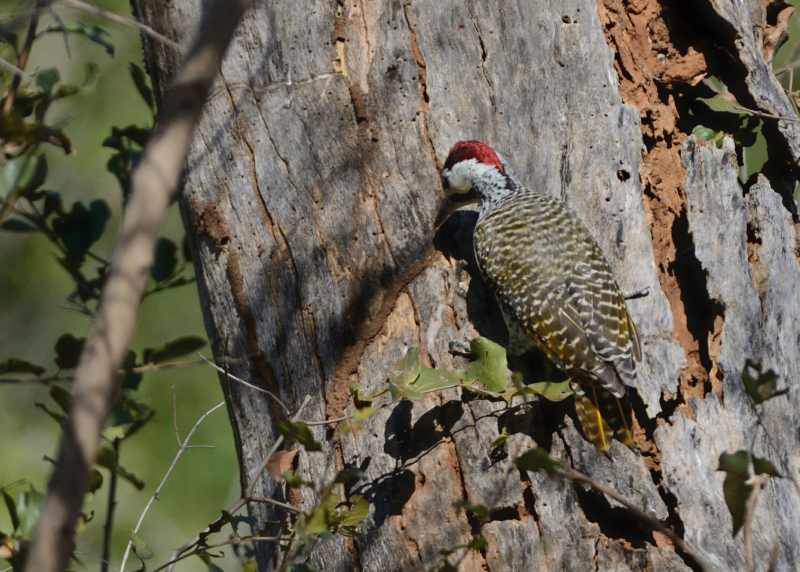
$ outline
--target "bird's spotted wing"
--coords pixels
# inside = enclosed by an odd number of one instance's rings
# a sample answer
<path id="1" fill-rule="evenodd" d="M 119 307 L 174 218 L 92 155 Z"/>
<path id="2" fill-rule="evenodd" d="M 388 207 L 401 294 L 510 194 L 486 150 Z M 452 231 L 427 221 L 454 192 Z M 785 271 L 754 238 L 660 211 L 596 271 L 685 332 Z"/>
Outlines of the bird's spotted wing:
<path id="1" fill-rule="evenodd" d="M 495 210 L 479 221 L 474 234 L 475 256 L 482 273 L 505 309 L 531 337 L 545 354 L 568 373 L 583 373 L 618 397 L 624 394 L 626 385 L 632 385 L 635 379 L 635 333 L 622 296 L 601 251 L 584 227 L 558 202 L 540 195 L 524 196 Z"/>

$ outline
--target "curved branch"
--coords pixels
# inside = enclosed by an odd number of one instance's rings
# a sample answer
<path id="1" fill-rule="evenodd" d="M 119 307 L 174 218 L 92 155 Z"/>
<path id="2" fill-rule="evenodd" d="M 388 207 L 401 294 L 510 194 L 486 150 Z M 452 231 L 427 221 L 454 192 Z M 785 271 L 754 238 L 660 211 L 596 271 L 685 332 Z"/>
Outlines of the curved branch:
<path id="1" fill-rule="evenodd" d="M 98 448 L 100 434 L 117 394 L 115 374 L 121 365 L 133 335 L 138 308 L 153 260 L 157 232 L 164 218 L 171 196 L 177 188 L 195 128 L 225 52 L 248 4 L 243 0 L 216 0 L 206 9 L 195 41 L 164 102 L 161 118 L 133 175 L 132 194 L 124 218 L 94 329 L 87 342 L 76 373 L 73 403 L 61 442 L 57 461 L 48 485 L 48 490 L 26 571 L 45 572 L 62 570 L 67 567 L 74 545 L 75 528 L 88 482 L 88 476 Z"/>

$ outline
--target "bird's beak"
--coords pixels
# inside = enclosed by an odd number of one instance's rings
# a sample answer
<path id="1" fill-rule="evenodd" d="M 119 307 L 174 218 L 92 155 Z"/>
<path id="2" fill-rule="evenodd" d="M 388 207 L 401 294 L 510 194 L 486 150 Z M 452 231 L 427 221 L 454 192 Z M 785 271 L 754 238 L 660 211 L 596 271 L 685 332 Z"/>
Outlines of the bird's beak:
<path id="1" fill-rule="evenodd" d="M 454 193 L 446 195 L 441 201 L 434 224 L 434 232 L 438 230 L 454 212 L 465 206 L 479 202 L 479 197 L 476 191 L 472 190 L 467 193 Z"/>
<path id="2" fill-rule="evenodd" d="M 459 207 L 448 195 L 442 199 L 439 207 L 434 224 L 434 231 L 438 231 L 439 229 L 444 223 Z"/>

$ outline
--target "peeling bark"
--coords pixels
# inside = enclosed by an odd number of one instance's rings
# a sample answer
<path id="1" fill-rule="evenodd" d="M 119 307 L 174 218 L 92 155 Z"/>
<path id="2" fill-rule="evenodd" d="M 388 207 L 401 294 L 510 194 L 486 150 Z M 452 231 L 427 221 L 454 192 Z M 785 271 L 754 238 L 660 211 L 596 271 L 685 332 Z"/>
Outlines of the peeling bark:
<path id="1" fill-rule="evenodd" d="M 767 113 L 788 115 L 785 98 L 766 63 L 755 18 L 764 13 L 761 3 L 699 2 L 698 18 L 667 0 L 566 0 L 538 2 L 340 0 L 299 7 L 293 2 L 258 3 L 240 31 L 194 146 L 181 204 L 192 239 L 205 321 L 217 359 L 235 358 L 231 372 L 278 393 L 291 406 L 310 394 L 309 417 L 334 418 L 350 410 L 349 387 L 357 383 L 366 393 L 382 386 L 408 347 L 419 345 L 424 359 L 441 368 L 456 365 L 447 343 L 481 334 L 503 341 L 506 335 L 496 308 L 474 271 L 470 236 L 475 214 L 460 213 L 433 237 L 440 164 L 454 141 L 483 138 L 502 152 L 524 184 L 553 193 L 573 208 L 598 240 L 625 292 L 648 288 L 650 295 L 628 303 L 643 342 L 636 435 L 639 454 L 616 444 L 607 459 L 580 437 L 567 405 L 541 403 L 526 412 L 502 413 L 502 405 L 481 399 L 465 400 L 456 389 L 382 409 L 352 436 L 314 427 L 326 450 L 297 457 L 303 478 L 325 483 L 344 465 L 362 467 L 366 477 L 353 489 L 372 503 L 371 515 L 353 539 L 331 538 L 316 547 L 310 562 L 323 570 L 419 570 L 437 566 L 441 549 L 465 544 L 478 532 L 488 541 L 486 549 L 465 555 L 461 570 L 689 570 L 691 564 L 664 536 L 647 530 L 621 507 L 599 494 L 538 474 L 519 474 L 512 461 L 536 444 L 649 510 L 702 550 L 719 570 L 742 570 L 744 556 L 722 496 L 722 474 L 716 471 L 719 453 L 749 447 L 795 476 L 799 469 L 796 390 L 765 405 L 764 426 L 753 439 L 757 419 L 741 388 L 740 375 L 745 358 L 760 360 L 790 385 L 800 378 L 800 308 L 796 226 L 784 187 L 795 180 L 791 171 L 741 189 L 732 141 L 717 149 L 691 139 L 681 98 L 726 57 L 735 57 L 736 98 Z M 755 553 L 765 555 L 779 542 L 778 570 L 794 570 L 800 560 L 800 503 L 788 480 L 774 480 L 763 492 L 753 524 Z M 224 381 L 244 487 L 274 439 L 279 410 L 262 395 Z M 185 37 L 200 0 L 138 1 L 144 21 L 173 37 Z M 771 143 L 796 160 L 800 143 L 794 122 L 775 121 Z M 174 60 L 157 46 L 148 47 L 148 64 L 157 84 L 174 69 Z M 476 522 L 453 504 L 462 500 L 491 508 L 488 522 Z M 490 445 L 504 427 L 510 435 L 505 459 L 492 458 Z M 283 495 L 282 485 L 264 476 L 255 484 L 257 496 Z M 251 505 L 251 515 L 261 524 L 276 516 L 271 506 Z M 304 509 L 314 506 L 314 494 L 305 488 L 289 500 Z M 470 276 L 466 296 L 461 296 L 457 261 L 465 262 Z M 269 570 L 274 556 L 268 546 L 259 546 L 259 569 Z M 703 26 L 727 22 L 712 43 Z"/>

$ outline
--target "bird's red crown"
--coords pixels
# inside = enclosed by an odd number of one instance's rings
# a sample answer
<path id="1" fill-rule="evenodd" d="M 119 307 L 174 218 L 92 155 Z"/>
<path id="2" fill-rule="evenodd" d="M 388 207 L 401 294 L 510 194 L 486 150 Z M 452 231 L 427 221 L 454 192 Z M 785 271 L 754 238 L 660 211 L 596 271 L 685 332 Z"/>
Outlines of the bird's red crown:
<path id="1" fill-rule="evenodd" d="M 493 149 L 481 141 L 472 140 L 457 142 L 450 151 L 444 166 L 445 169 L 450 169 L 456 164 L 465 160 L 474 159 L 480 163 L 495 167 L 499 172 L 504 173 L 502 161 Z"/>

